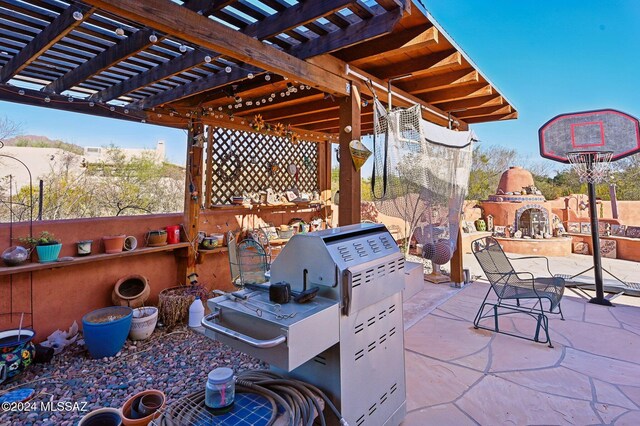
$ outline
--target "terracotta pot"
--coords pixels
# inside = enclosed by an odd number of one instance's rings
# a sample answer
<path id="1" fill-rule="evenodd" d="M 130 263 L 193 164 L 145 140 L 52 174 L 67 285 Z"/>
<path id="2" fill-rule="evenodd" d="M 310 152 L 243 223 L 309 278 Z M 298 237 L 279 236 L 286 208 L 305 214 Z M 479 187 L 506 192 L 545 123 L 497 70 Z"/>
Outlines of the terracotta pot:
<path id="1" fill-rule="evenodd" d="M 141 275 L 133 274 L 121 278 L 116 283 L 112 292 L 112 302 L 118 306 L 128 306 L 132 308 L 137 308 L 143 306 L 150 294 L 150 286 L 147 278 Z"/>
<path id="2" fill-rule="evenodd" d="M 105 249 L 105 253 L 118 253 L 123 251 L 124 241 L 127 235 L 117 235 L 113 236 L 105 236 L 102 238 L 104 245 Z"/>
<path id="3" fill-rule="evenodd" d="M 150 389 L 136 394 L 129 398 L 123 405 L 121 409 L 122 417 L 122 421 L 124 425 L 137 426 L 141 426 L 149 424 L 153 419 L 159 417 L 160 413 L 166 402 L 166 398 L 163 392 L 154 389 Z M 137 417 L 132 411 L 139 414 L 139 408 L 140 400 L 146 395 L 155 395 L 160 397 L 162 402 L 157 410 L 146 416 L 134 419 L 133 417 Z"/>

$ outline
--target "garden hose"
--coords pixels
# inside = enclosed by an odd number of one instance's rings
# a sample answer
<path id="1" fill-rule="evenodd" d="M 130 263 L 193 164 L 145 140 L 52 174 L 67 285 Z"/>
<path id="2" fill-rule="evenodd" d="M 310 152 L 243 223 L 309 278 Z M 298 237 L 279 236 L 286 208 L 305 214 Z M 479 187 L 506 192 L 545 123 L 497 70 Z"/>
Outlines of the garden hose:
<path id="1" fill-rule="evenodd" d="M 346 421 L 323 391 L 312 385 L 298 380 L 287 378 L 268 370 L 251 370 L 238 374 L 236 381 L 236 393 L 254 393 L 262 396 L 268 400 L 272 406 L 271 416 L 266 425 L 270 426 L 275 422 L 278 412 L 278 406 L 282 408 L 288 417 L 290 426 L 298 425 L 312 426 L 316 415 L 321 425 L 326 426 L 326 421 L 319 401 L 320 397 L 339 420 L 342 426 L 348 426 Z M 207 412 L 204 404 L 206 391 L 202 390 L 183 397 L 171 405 L 154 424 L 158 426 L 180 426 L 192 424 L 201 421 L 203 413 Z"/>

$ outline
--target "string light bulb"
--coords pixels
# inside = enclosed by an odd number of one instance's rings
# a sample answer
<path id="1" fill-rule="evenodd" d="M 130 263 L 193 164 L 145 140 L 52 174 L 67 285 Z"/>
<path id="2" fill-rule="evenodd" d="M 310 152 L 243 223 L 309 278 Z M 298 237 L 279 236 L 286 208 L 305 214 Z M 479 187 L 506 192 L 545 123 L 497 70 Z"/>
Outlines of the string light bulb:
<path id="1" fill-rule="evenodd" d="M 204 57 L 204 61 L 207 63 L 210 63 L 212 60 L 211 56 L 207 55 Z"/>
<path id="2" fill-rule="evenodd" d="M 254 78 L 254 74 L 252 73 L 250 73 L 246 76 L 250 79 L 253 79 Z"/>
<path id="3" fill-rule="evenodd" d="M 183 53 L 185 53 L 187 50 L 187 46 L 183 44 L 182 43 L 179 47 L 179 51 Z"/>
<path id="4" fill-rule="evenodd" d="M 237 94 L 234 98 L 235 102 L 238 103 L 242 102 L 242 98 L 239 96 Z"/>
<path id="5" fill-rule="evenodd" d="M 70 96 L 68 99 L 69 102 L 73 102 L 74 100 L 74 98 Z"/>
<path id="6" fill-rule="evenodd" d="M 115 29 L 115 34 L 119 36 L 124 36 L 125 34 L 125 32 L 123 28 L 119 27 Z"/>
<path id="7" fill-rule="evenodd" d="M 158 37 L 154 33 L 149 36 L 149 41 L 152 43 L 156 43 L 158 41 Z"/>
<path id="8" fill-rule="evenodd" d="M 232 68 L 230 66 L 226 66 L 228 67 L 225 67 L 225 71 L 226 73 L 230 73 L 232 72 Z"/>
<path id="9" fill-rule="evenodd" d="M 19 95 L 24 95 L 25 93 L 26 92 L 22 89 L 21 88 L 18 92 Z"/>
<path id="10" fill-rule="evenodd" d="M 48 96 L 47 95 L 44 99 L 44 102 L 49 103 L 51 100 L 52 99 Z"/>
<path id="11" fill-rule="evenodd" d="M 109 110 L 112 112 L 115 111 L 115 107 L 114 106 L 110 106 Z"/>
<path id="12" fill-rule="evenodd" d="M 270 73 L 269 75 L 268 72 L 265 76 L 265 80 L 268 81 L 272 80 L 271 79 Z"/>
<path id="13" fill-rule="evenodd" d="M 95 102 L 91 101 L 90 100 L 89 105 L 90 107 L 94 107 L 95 106 Z"/>
<path id="14" fill-rule="evenodd" d="M 77 21 L 81 21 L 83 18 L 83 14 L 79 11 L 74 11 L 72 15 L 75 20 Z"/>

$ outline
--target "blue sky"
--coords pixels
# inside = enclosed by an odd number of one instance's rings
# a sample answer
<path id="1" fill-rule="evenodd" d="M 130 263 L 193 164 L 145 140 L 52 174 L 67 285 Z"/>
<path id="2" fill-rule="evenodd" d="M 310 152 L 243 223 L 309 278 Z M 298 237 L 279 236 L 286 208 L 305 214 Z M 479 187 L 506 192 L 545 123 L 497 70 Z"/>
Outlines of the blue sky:
<path id="1" fill-rule="evenodd" d="M 518 120 L 473 125 L 482 143 L 516 148 L 524 157 L 539 158 L 537 131 L 547 120 L 561 113 L 604 108 L 616 109 L 640 117 L 640 1 L 636 0 L 423 0 L 426 7 L 445 30 L 519 111 Z"/>
<path id="2" fill-rule="evenodd" d="M 473 125 L 482 143 L 516 148 L 524 157 L 538 158 L 537 130 L 548 119 L 560 113 L 603 108 L 614 108 L 640 117 L 640 0 L 423 0 L 428 10 L 455 41 L 519 111 L 519 120 Z M 184 164 L 185 131 L 149 125 L 0 102 L 0 114 L 22 124 L 25 133 L 43 135 L 86 146 L 115 144 L 124 147 L 154 147 L 158 139 L 166 140 L 169 160 Z"/>

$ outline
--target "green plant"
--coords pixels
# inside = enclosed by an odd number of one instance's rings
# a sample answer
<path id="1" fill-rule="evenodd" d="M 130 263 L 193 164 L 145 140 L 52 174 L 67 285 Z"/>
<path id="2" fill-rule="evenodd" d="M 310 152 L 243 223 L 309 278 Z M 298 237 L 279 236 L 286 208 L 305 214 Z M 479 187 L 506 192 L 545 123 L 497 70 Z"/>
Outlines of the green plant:
<path id="1" fill-rule="evenodd" d="M 32 248 L 36 246 L 40 246 L 51 245 L 59 244 L 59 242 L 53 234 L 47 231 L 42 231 L 38 237 L 23 237 L 18 240 Z"/>

